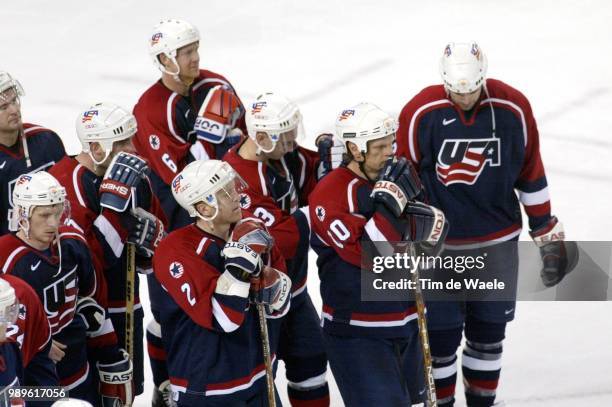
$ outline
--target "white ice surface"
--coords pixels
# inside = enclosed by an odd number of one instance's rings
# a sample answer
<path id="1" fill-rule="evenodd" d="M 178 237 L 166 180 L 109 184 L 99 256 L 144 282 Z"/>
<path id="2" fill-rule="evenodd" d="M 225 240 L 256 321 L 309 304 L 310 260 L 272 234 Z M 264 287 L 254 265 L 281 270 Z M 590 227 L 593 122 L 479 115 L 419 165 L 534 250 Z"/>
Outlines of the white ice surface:
<path id="1" fill-rule="evenodd" d="M 539 124 L 542 154 L 548 177 L 554 213 L 563 221 L 569 237 L 578 240 L 610 240 L 610 203 L 612 199 L 612 114 L 612 27 L 612 3 L 605 1 L 324 1 L 103 1 L 3 1 L 0 28 L 2 58 L 0 65 L 20 79 L 28 94 L 23 100 L 24 119 L 57 130 L 71 154 L 80 149 L 73 127 L 78 110 L 103 99 L 130 107 L 158 75 L 147 54 L 147 40 L 152 26 L 162 17 L 188 18 L 201 30 L 201 66 L 227 75 L 245 101 L 264 90 L 276 90 L 299 102 L 311 146 L 318 131 L 331 130 L 335 114 L 345 106 L 368 100 L 397 115 L 405 102 L 424 86 L 439 82 L 437 60 L 446 41 L 477 39 L 489 57 L 489 77 L 499 78 L 523 91 L 529 98 Z M 612 406 L 612 303 L 518 303 L 517 318 L 508 328 L 499 396 L 510 406 Z M 320 306 L 316 268 L 311 267 L 309 289 L 316 306 Z M 136 400 L 136 406 L 147 406 L 153 384 L 147 372 L 146 392 Z M 332 386 L 333 406 L 342 406 L 337 389 Z M 284 392 L 282 371 L 277 381 Z M 144 283 L 141 298 L 147 297 Z"/>

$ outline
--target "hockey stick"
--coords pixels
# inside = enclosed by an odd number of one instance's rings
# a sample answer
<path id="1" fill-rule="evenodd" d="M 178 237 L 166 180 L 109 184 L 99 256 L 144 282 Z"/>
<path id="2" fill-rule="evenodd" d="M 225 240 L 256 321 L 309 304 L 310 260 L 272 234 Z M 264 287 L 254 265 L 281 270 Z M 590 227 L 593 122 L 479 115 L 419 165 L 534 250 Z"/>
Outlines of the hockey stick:
<path id="1" fill-rule="evenodd" d="M 264 361 L 266 372 L 266 376 L 268 399 L 268 407 L 276 407 L 275 391 L 271 357 L 269 337 L 267 324 L 265 314 L 265 306 L 261 303 L 256 303 L 257 311 L 258 311 L 260 331 Z"/>
<path id="2" fill-rule="evenodd" d="M 129 355 L 130 360 L 133 361 L 134 349 L 134 324 L 135 280 L 135 246 L 131 243 L 127 243 L 127 259 L 126 282 L 126 301 L 125 324 L 125 348 Z M 132 400 L 127 400 L 126 406 L 128 407 L 132 405 Z"/>
<path id="3" fill-rule="evenodd" d="M 129 355 L 130 361 L 133 361 L 134 351 L 134 314 L 135 292 L 136 265 L 135 262 L 135 247 L 133 243 L 127 243 L 126 262 L 126 300 L 125 323 L 125 349 Z M 130 407 L 133 401 L 128 399 L 127 402 L 126 407 Z M 132 188 L 132 197 L 135 197 L 135 188 Z M 132 199 L 132 207 L 135 207 L 135 199 Z"/>
<path id="4" fill-rule="evenodd" d="M 417 317 L 424 364 L 424 376 L 427 389 L 427 405 L 430 407 L 437 407 L 437 400 L 436 391 L 433 373 L 433 369 L 431 352 L 429 342 L 427 323 L 425 312 L 425 305 L 420 284 L 419 270 L 418 263 L 417 263 L 412 274 L 412 279 L 415 284 L 415 300 L 417 311 Z M 414 243 L 409 243 L 410 256 L 414 259 L 416 258 L 416 251 Z"/>

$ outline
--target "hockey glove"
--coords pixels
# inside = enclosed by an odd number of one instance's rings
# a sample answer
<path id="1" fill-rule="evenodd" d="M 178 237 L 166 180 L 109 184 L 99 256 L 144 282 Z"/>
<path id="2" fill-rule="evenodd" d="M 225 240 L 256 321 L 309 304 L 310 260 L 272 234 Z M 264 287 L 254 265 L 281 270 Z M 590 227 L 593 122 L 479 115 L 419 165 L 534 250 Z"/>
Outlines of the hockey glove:
<path id="1" fill-rule="evenodd" d="M 245 218 L 236 223 L 233 229 L 230 237 L 230 241 L 244 243 L 254 250 L 260 255 L 270 252 L 274 243 L 274 239 L 269 233 L 263 221 L 258 218 L 248 217 L 250 218 Z"/>
<path id="2" fill-rule="evenodd" d="M 148 167 L 145 161 L 139 157 L 125 152 L 120 152 L 112 160 L 105 174 L 100 187 L 100 205 L 117 212 L 124 212 L 127 208 L 133 195 L 133 188 L 137 186 L 139 182 L 145 178 L 148 172 Z"/>
<path id="3" fill-rule="evenodd" d="M 392 213 L 397 218 L 401 217 L 408 202 L 420 196 L 423 190 L 421 182 L 416 171 L 410 162 L 403 157 L 398 158 L 400 159 L 389 158 L 386 163 L 375 185 L 371 194 L 375 202 L 384 204 Z"/>
<path id="4" fill-rule="evenodd" d="M 131 219 L 130 220 L 129 234 L 127 240 L 128 243 L 132 243 L 136 246 L 137 253 L 145 257 L 151 257 L 161 241 L 165 238 L 166 234 L 163 223 L 154 215 L 139 207 L 135 209 L 130 210 Z"/>
<path id="5" fill-rule="evenodd" d="M 441 210 L 421 202 L 409 202 L 406 207 L 405 215 L 409 222 L 409 228 L 408 232 L 403 239 L 417 243 L 419 249 L 429 256 L 436 256 L 440 254 L 444 246 L 444 241 L 448 232 L 449 226 L 444 214 Z"/>
<path id="6" fill-rule="evenodd" d="M 251 279 L 250 302 L 257 304 L 264 304 L 266 309 L 266 315 L 278 318 L 283 316 L 288 312 L 290 303 L 291 291 L 291 280 L 287 275 L 273 268 L 266 266 L 260 275 Z"/>
<path id="7" fill-rule="evenodd" d="M 225 259 L 225 270 L 231 274 L 235 278 L 244 282 L 249 281 L 252 276 L 257 276 L 261 272 L 262 264 L 261 256 L 253 249 L 249 247 L 249 245 L 243 243 L 230 241 L 226 243 L 222 252 Z"/>
<path id="8" fill-rule="evenodd" d="M 240 117 L 244 115 L 244 109 L 240 101 L 233 91 L 227 86 L 221 84 L 210 89 L 198 113 L 194 127 L 197 139 L 216 144 L 220 144 L 225 141 L 231 145 L 238 143 L 242 135 L 241 129 L 234 129 Z"/>
<path id="9" fill-rule="evenodd" d="M 90 297 L 82 297 L 78 299 L 76 307 L 76 313 L 81 316 L 85 323 L 87 336 L 94 336 L 102 330 L 106 317 L 105 309 L 99 305 L 95 300 Z"/>
<path id="10" fill-rule="evenodd" d="M 120 407 L 132 402 L 134 397 L 133 390 L 133 383 L 132 364 L 127 353 L 122 350 L 120 358 L 117 362 L 104 364 L 97 362 L 100 380 L 100 391 L 102 407 Z"/>
<path id="11" fill-rule="evenodd" d="M 318 136 L 315 143 L 318 149 L 320 160 L 317 170 L 317 180 L 321 180 L 326 175 L 334 169 L 339 167 L 342 163 L 345 150 L 343 143 L 335 138 L 332 134 L 325 133 Z"/>
<path id="12" fill-rule="evenodd" d="M 541 271 L 541 277 L 543 284 L 547 287 L 551 287 L 557 284 L 576 266 L 578 259 L 578 249 L 576 243 L 572 241 L 565 241 L 565 235 L 562 223 L 558 221 L 557 217 L 552 217 L 546 224 L 529 233 L 539 248 L 543 264 Z"/>

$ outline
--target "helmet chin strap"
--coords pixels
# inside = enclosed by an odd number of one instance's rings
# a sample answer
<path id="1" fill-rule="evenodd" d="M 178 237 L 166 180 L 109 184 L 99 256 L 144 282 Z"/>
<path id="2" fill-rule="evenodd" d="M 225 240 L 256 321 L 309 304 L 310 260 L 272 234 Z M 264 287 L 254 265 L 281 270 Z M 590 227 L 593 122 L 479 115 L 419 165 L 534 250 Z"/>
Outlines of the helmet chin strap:
<path id="1" fill-rule="evenodd" d="M 160 62 L 159 65 L 162 72 L 167 74 L 171 76 L 176 81 L 182 84 L 183 83 L 180 78 L 179 76 L 180 72 L 180 67 L 177 61 L 175 56 L 164 53 L 164 55 L 170 59 L 177 68 L 176 72 L 174 72 L 167 70 L 165 66 Z"/>
<path id="2" fill-rule="evenodd" d="M 105 154 L 103 159 L 99 161 L 96 160 L 93 155 L 90 148 L 90 150 L 88 153 L 88 154 L 94 163 L 95 165 L 99 166 L 103 164 L 107 159 L 109 156 L 111 152 L 112 151 L 109 151 L 105 150 Z"/>
<path id="3" fill-rule="evenodd" d="M 209 217 L 207 217 L 203 215 L 196 209 L 196 216 L 201 219 L 209 223 L 211 228 L 215 229 L 212 223 L 212 222 L 217 216 L 219 212 L 218 206 L 216 204 L 214 207 L 215 210 L 213 215 Z"/>
<path id="4" fill-rule="evenodd" d="M 262 147 L 257 141 L 254 137 L 253 140 L 254 141 L 256 146 L 257 146 L 256 155 L 261 155 L 261 153 L 266 153 L 266 154 L 270 153 L 274 150 L 276 146 L 276 142 L 271 140 L 270 140 L 272 143 L 272 148 L 267 150 Z"/>

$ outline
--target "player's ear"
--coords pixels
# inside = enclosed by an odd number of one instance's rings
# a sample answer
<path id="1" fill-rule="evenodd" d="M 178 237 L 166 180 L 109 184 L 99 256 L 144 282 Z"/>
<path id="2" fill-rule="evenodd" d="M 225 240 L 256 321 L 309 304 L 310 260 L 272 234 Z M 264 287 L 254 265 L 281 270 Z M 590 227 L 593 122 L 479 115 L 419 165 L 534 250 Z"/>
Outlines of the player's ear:
<path id="1" fill-rule="evenodd" d="M 103 158 L 104 158 L 105 152 L 103 147 L 97 142 L 91 142 L 89 146 L 92 154 L 95 159 L 99 161 Z"/>
<path id="2" fill-rule="evenodd" d="M 208 218 L 214 215 L 214 208 L 211 206 L 203 202 L 198 202 L 200 203 L 195 204 L 195 208 L 198 213 L 204 217 Z"/>
<path id="3" fill-rule="evenodd" d="M 258 145 L 262 148 L 266 150 L 270 150 L 272 147 L 272 140 L 271 140 L 269 135 L 265 132 L 257 132 L 256 135 L 256 140 Z"/>
<path id="4" fill-rule="evenodd" d="M 162 53 L 163 54 L 158 55 L 158 58 L 160 62 L 166 69 L 170 71 L 174 71 L 176 70 L 176 66 L 175 65 L 169 57 Z"/>

